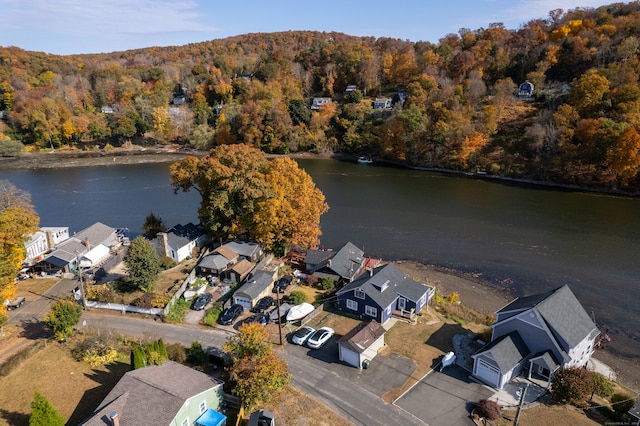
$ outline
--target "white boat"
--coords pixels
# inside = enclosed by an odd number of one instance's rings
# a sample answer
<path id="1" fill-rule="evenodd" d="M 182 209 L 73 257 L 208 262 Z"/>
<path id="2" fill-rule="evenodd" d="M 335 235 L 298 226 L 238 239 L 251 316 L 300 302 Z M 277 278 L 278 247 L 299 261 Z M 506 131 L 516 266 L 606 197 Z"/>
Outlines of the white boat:
<path id="1" fill-rule="evenodd" d="M 287 322 L 300 320 L 309 314 L 315 309 L 314 306 L 308 303 L 301 303 L 303 304 L 293 306 L 288 312 L 286 318 Z"/>
<path id="2" fill-rule="evenodd" d="M 358 158 L 357 162 L 360 164 L 370 164 L 374 161 L 367 157 L 362 156 Z"/>

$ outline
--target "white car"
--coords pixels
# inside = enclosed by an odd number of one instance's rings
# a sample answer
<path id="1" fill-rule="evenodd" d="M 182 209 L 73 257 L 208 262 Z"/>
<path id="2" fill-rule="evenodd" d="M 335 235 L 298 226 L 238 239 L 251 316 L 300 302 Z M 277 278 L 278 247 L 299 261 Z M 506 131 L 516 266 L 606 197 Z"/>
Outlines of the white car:
<path id="1" fill-rule="evenodd" d="M 314 332 L 306 341 L 307 346 L 312 349 L 319 349 L 333 336 L 334 332 L 333 328 L 327 327 L 322 327 Z"/>
<path id="2" fill-rule="evenodd" d="M 294 333 L 292 337 L 292 343 L 296 344 L 297 345 L 303 345 L 306 341 L 316 330 L 312 327 L 307 326 L 303 326 Z"/>

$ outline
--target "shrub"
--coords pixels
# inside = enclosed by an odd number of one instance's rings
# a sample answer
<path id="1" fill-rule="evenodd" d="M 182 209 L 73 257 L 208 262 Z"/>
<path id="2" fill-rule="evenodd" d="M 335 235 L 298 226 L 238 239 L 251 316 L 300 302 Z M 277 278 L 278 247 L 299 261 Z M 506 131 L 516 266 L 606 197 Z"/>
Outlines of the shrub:
<path id="1" fill-rule="evenodd" d="M 481 399 L 476 405 L 476 413 L 481 417 L 494 421 L 500 418 L 501 412 L 500 406 L 494 401 L 489 400 L 485 399 Z"/>
<path id="2" fill-rule="evenodd" d="M 166 350 L 168 355 L 168 359 L 178 363 L 184 363 L 187 359 L 187 349 L 182 345 L 178 343 L 174 343 L 166 346 Z"/>
<path id="3" fill-rule="evenodd" d="M 299 290 L 295 290 L 290 293 L 289 298 L 293 303 L 293 304 L 297 305 L 303 303 L 307 301 L 307 297 L 305 293 Z"/>
<path id="4" fill-rule="evenodd" d="M 558 370 L 553 379 L 551 386 L 551 392 L 555 400 L 563 403 L 567 403 L 578 406 L 582 406 L 593 391 L 593 382 L 592 375 L 593 373 L 584 368 L 578 367 L 571 367 Z"/>
<path id="5" fill-rule="evenodd" d="M 25 146 L 21 142 L 14 140 L 5 140 L 7 141 L 0 140 L 0 157 L 14 157 L 19 156 L 25 152 Z"/>
<path id="6" fill-rule="evenodd" d="M 314 275 L 307 275 L 304 280 L 304 283 L 306 283 L 306 285 L 313 286 L 315 286 L 319 280 L 318 281 L 318 277 Z"/>
<path id="7" fill-rule="evenodd" d="M 164 321 L 170 323 L 182 323 L 185 319 L 187 310 L 188 310 L 190 305 L 188 301 L 182 298 L 180 298 L 172 304 L 167 314 L 163 318 Z"/>
<path id="8" fill-rule="evenodd" d="M 486 343 L 490 342 L 491 340 L 493 329 L 491 328 L 486 328 L 486 329 L 482 331 L 479 335 L 479 338 L 485 342 Z"/>
<path id="9" fill-rule="evenodd" d="M 93 300 L 104 303 L 115 303 L 117 299 L 118 294 L 105 285 L 93 285 L 88 288 L 86 296 L 88 300 Z"/>
<path id="10" fill-rule="evenodd" d="M 163 308 L 170 302 L 171 298 L 171 296 L 167 294 L 158 293 L 154 293 L 154 296 L 152 302 L 152 307 L 157 308 Z"/>
<path id="11" fill-rule="evenodd" d="M 335 288 L 335 281 L 329 277 L 323 277 L 319 282 L 319 287 L 323 290 L 331 290 Z"/>
<path id="12" fill-rule="evenodd" d="M 600 373 L 594 371 L 593 378 L 593 384 L 594 386 L 593 393 L 601 397 L 606 398 L 610 398 L 614 393 L 614 383 L 610 380 Z"/>
<path id="13" fill-rule="evenodd" d="M 635 403 L 634 399 L 627 395 L 618 393 L 616 393 L 611 396 L 611 402 L 612 408 L 619 417 L 626 413 L 632 408 Z"/>
<path id="14" fill-rule="evenodd" d="M 84 338 L 79 342 L 74 351 L 76 358 L 88 363 L 90 367 L 94 368 L 102 365 L 106 365 L 112 363 L 118 358 L 117 341 L 111 333 L 101 334 L 88 333 L 83 335 Z"/>
<path id="15" fill-rule="evenodd" d="M 176 266 L 177 264 L 171 257 L 167 256 L 164 256 L 160 257 L 160 265 L 163 270 L 167 270 L 172 268 Z"/>
<path id="16" fill-rule="evenodd" d="M 153 302 L 155 297 L 155 293 L 153 292 L 147 292 L 149 293 L 144 293 L 139 297 L 138 297 L 131 302 L 132 305 L 137 307 L 144 308 L 152 308 L 153 306 Z"/>
<path id="17" fill-rule="evenodd" d="M 219 317 L 223 311 L 223 306 L 221 302 L 217 302 L 212 305 L 212 307 L 207 310 L 205 315 L 201 321 L 203 325 L 211 326 L 215 326 L 217 322 Z"/>
<path id="18" fill-rule="evenodd" d="M 187 351 L 187 358 L 190 363 L 195 365 L 199 365 L 203 363 L 206 358 L 206 354 L 202 347 L 201 343 L 197 341 L 193 341 L 190 348 Z"/>

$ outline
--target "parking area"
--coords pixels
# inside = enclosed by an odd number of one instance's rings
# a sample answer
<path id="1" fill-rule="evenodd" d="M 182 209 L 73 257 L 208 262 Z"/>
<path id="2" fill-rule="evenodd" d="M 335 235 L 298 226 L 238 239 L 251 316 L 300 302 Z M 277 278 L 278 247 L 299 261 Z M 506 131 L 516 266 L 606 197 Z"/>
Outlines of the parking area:
<path id="1" fill-rule="evenodd" d="M 396 400 L 394 404 L 424 421 L 430 426 L 448 426 L 472 424 L 469 414 L 474 403 L 482 399 L 491 397 L 495 391 L 468 378 L 469 373 L 460 367 L 456 365 L 445 368 L 442 373 L 434 370 L 407 392 Z"/>

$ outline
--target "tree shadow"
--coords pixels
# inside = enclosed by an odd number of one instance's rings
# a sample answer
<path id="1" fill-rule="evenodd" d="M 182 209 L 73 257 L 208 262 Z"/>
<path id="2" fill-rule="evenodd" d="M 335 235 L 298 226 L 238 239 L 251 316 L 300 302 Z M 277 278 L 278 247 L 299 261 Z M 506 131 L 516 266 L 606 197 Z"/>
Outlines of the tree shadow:
<path id="1" fill-rule="evenodd" d="M 0 408 L 0 416 L 8 422 L 8 424 L 18 426 L 25 426 L 29 425 L 29 421 L 30 415 L 28 414 L 16 412 L 12 412 L 5 409 Z"/>
<path id="2" fill-rule="evenodd" d="M 20 337 L 25 338 L 31 340 L 37 340 L 43 338 L 47 338 L 52 336 L 50 329 L 41 321 L 34 319 L 24 320 L 19 323 L 22 329 L 19 334 Z"/>
<path id="3" fill-rule="evenodd" d="M 67 423 L 67 424 L 72 425 L 80 424 L 95 412 L 99 408 L 99 405 L 122 377 L 127 372 L 131 370 L 130 364 L 122 362 L 116 362 L 105 367 L 107 371 L 95 370 L 85 375 L 100 385 L 87 390 L 83 395 Z"/>
<path id="4" fill-rule="evenodd" d="M 472 332 L 457 324 L 444 323 L 438 330 L 431 334 L 425 343 L 430 346 L 434 347 L 446 353 L 453 350 L 453 337 L 458 334 L 468 334 Z"/>

